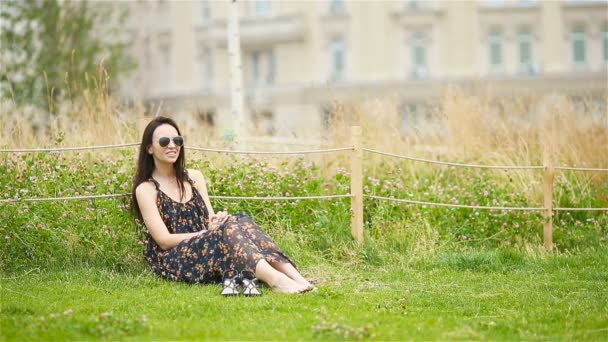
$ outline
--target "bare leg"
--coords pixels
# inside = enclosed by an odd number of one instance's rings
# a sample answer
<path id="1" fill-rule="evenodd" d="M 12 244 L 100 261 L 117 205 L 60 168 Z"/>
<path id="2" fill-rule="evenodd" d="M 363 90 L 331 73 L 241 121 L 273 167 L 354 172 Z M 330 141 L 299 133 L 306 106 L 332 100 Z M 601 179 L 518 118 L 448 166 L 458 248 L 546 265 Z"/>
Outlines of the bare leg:
<path id="1" fill-rule="evenodd" d="M 270 286 L 275 291 L 283 293 L 298 293 L 306 289 L 306 286 L 303 286 L 286 275 L 272 267 L 266 260 L 262 259 L 257 263 L 255 272 L 257 278 L 261 280 Z"/>
<path id="2" fill-rule="evenodd" d="M 304 286 L 305 289 L 309 289 L 315 287 L 296 270 L 291 263 L 273 262 L 270 265 L 277 270 L 281 272 L 286 275 L 301 286 Z"/>

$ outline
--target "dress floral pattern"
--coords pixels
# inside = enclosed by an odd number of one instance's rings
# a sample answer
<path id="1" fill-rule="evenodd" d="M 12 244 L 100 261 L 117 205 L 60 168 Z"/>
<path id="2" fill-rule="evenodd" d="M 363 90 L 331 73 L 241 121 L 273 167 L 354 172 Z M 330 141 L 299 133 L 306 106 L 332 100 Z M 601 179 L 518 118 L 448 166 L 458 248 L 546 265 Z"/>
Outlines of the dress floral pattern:
<path id="1" fill-rule="evenodd" d="M 188 176 L 188 181 L 192 186 L 192 198 L 185 203 L 177 202 L 160 190 L 159 183 L 153 178 L 149 180 L 155 184 L 158 194 L 156 203 L 163 221 L 170 233 L 191 233 L 206 230 L 203 234 L 181 242 L 172 248 L 164 251 L 156 242 L 148 232 L 144 256 L 154 272 L 164 278 L 175 281 L 182 281 L 190 283 L 211 283 L 220 282 L 223 278 L 235 276 L 244 271 L 254 271 L 259 260 L 264 259 L 269 262 L 278 262 L 295 264 L 275 245 L 265 232 L 246 215 L 241 213 L 229 216 L 225 223 L 221 225 L 209 225 L 209 213 L 200 194 L 194 186 L 194 182 Z"/>

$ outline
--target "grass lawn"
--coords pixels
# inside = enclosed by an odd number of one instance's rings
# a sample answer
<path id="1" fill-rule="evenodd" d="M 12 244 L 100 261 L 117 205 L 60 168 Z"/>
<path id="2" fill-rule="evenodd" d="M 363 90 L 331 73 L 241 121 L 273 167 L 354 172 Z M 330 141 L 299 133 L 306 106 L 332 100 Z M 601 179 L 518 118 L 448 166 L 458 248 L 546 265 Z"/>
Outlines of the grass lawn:
<path id="1" fill-rule="evenodd" d="M 407 265 L 372 266 L 367 264 L 329 263 L 302 266 L 305 275 L 318 278 L 319 292 L 300 295 L 280 295 L 266 290 L 260 298 L 223 298 L 219 295 L 220 287 L 173 283 L 159 279 L 146 271 L 119 273 L 106 269 L 32 270 L 27 273 L 2 275 L 2 291 L 1 336 L 3 340 L 185 340 L 200 339 L 223 340 L 336 340 L 346 339 L 395 340 L 540 340 L 608 340 L 608 251 L 604 249 L 573 255 L 551 255 L 537 256 L 504 250 L 447 252 L 424 261 Z"/>

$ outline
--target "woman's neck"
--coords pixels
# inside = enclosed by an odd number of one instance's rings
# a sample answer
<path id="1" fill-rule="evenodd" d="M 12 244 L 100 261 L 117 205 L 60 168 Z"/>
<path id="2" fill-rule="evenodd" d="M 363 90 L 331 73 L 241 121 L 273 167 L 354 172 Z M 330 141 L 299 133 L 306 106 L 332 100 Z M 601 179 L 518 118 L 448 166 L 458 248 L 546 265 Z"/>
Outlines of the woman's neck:
<path id="1" fill-rule="evenodd" d="M 174 170 L 173 164 L 162 164 L 158 163 L 155 167 L 154 171 L 153 171 L 152 175 L 154 178 L 171 179 L 176 177 L 175 168 Z"/>

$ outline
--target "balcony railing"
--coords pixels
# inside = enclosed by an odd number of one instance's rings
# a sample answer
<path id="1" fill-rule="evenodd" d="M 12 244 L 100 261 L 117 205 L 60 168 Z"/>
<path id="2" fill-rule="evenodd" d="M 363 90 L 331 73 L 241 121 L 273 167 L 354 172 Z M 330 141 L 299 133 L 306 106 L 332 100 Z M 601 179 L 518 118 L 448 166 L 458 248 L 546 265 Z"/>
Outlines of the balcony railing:
<path id="1" fill-rule="evenodd" d="M 240 32 L 241 44 L 244 48 L 262 45 L 270 45 L 293 42 L 303 40 L 306 35 L 306 29 L 303 15 L 297 14 L 265 17 L 245 17 L 240 20 Z M 217 20 L 208 26 L 203 26 L 198 30 L 198 34 L 201 39 L 211 40 L 219 46 L 225 47 L 227 39 L 227 20 Z"/>

